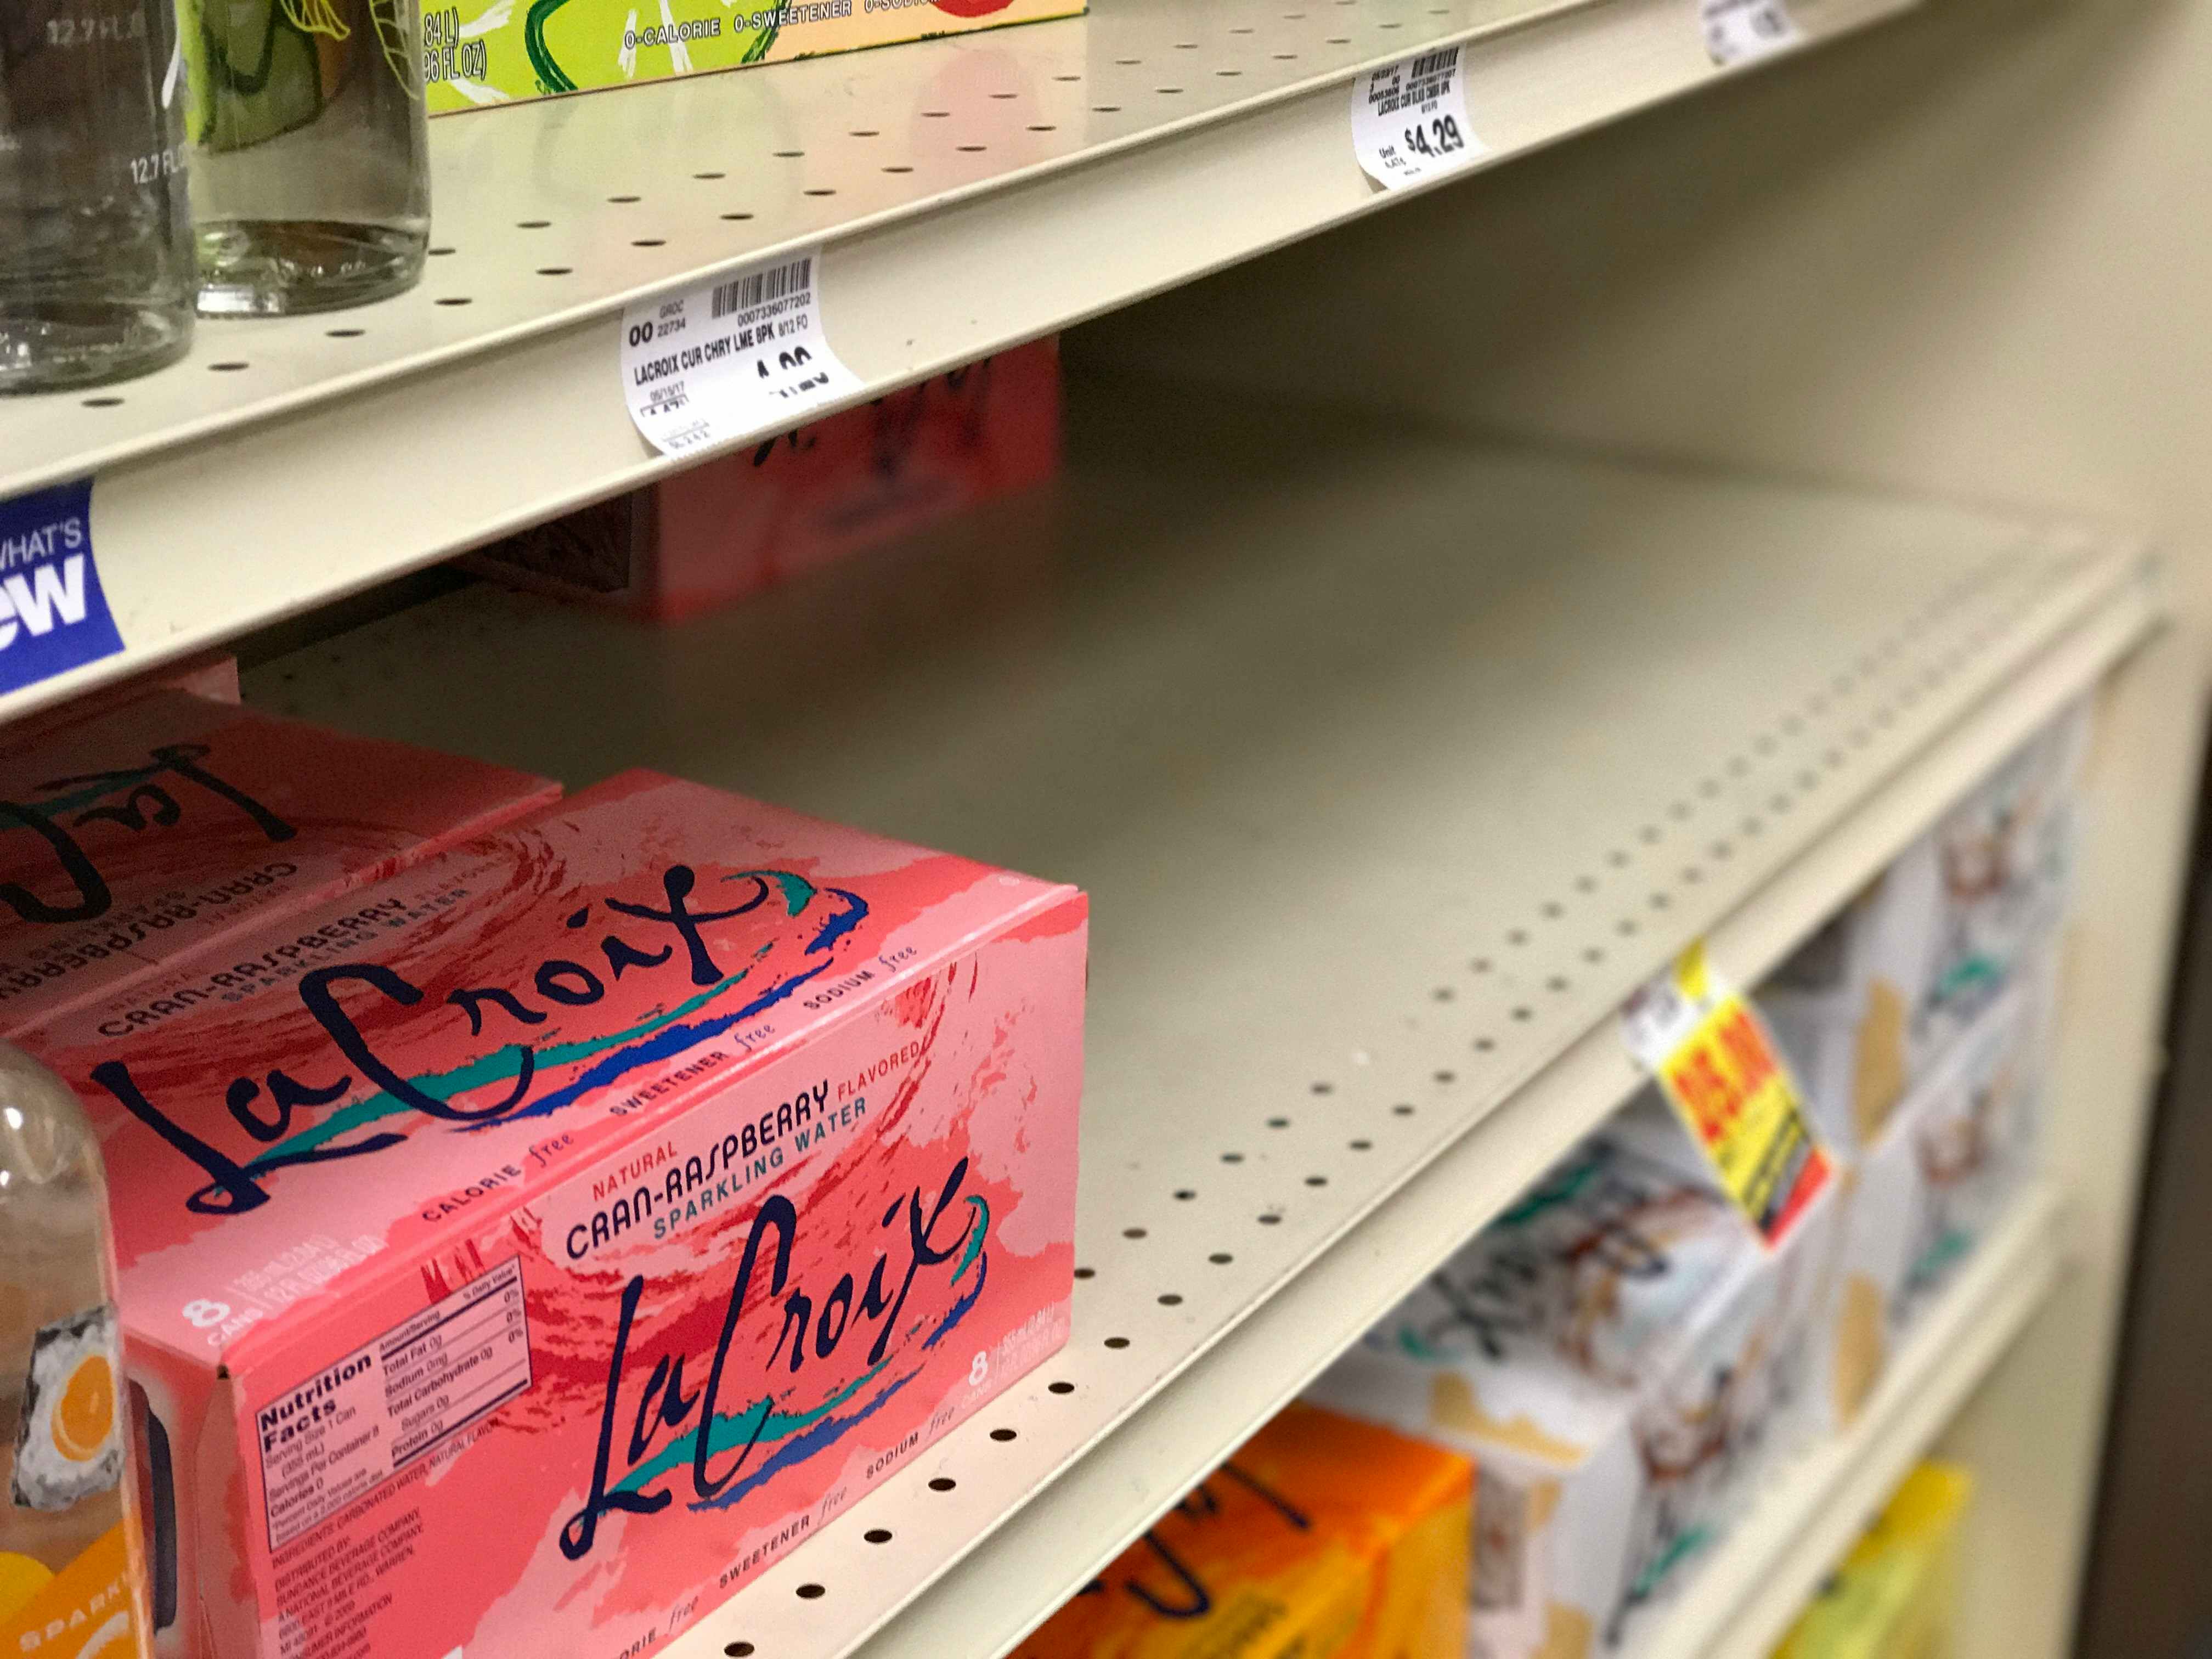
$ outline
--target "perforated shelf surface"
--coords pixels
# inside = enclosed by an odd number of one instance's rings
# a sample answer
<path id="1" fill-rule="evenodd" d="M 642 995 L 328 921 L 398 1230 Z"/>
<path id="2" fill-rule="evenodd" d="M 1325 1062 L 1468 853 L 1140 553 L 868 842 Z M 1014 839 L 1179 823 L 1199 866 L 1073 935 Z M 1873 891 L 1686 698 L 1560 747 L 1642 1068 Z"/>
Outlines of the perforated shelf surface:
<path id="1" fill-rule="evenodd" d="M 1091 16 L 439 118 L 433 125 L 436 239 L 425 283 L 410 295 L 349 313 L 295 319 L 206 322 L 188 359 L 155 375 L 93 392 L 0 400 L 0 499 L 42 483 L 98 474 L 94 538 L 126 652 L 0 701 L 0 720 L 659 476 L 670 470 L 629 425 L 617 368 L 623 305 L 793 248 L 824 242 L 823 308 L 830 340 L 868 397 L 1131 301 L 1379 206 L 1351 150 L 1347 84 L 1360 69 L 1451 40 L 1470 40 L 1469 104 L 1490 164 L 1723 76 L 1705 55 L 1693 0 L 1103 0 Z M 1809 45 L 1901 8 L 1908 0 L 1797 0 L 1793 10 Z"/>
<path id="2" fill-rule="evenodd" d="M 254 672 L 248 693 L 265 706 L 532 766 L 580 785 L 624 765 L 647 764 L 1085 886 L 1093 894 L 1093 958 L 1073 1337 L 1068 1348 L 709 1614 L 673 1649 L 689 1659 L 1002 1653 L 1635 1086 L 1613 1017 L 1626 992 L 1700 935 L 1728 972 L 1753 981 L 1863 883 L 1942 806 L 2094 678 L 2151 625 L 2157 603 L 2141 550 L 2091 532 L 1949 507 L 1471 447 L 1425 432 L 1245 411 L 1125 387 L 1111 423 L 1079 422 L 1067 484 L 721 616 L 651 630 L 484 588 L 465 592 Z"/>

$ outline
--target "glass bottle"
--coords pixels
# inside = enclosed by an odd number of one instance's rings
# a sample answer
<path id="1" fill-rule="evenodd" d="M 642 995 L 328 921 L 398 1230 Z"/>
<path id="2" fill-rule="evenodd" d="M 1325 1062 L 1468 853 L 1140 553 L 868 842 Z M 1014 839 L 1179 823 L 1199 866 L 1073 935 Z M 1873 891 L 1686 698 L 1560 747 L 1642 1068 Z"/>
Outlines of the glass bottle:
<path id="1" fill-rule="evenodd" d="M 421 279 L 430 223 L 428 137 L 422 84 L 418 0 L 178 0 L 191 100 L 186 125 L 192 150 L 191 198 L 198 244 L 199 309 L 209 317 L 312 313 L 359 304 L 404 291 Z"/>
<path id="2" fill-rule="evenodd" d="M 169 0 L 0 0 L 0 394 L 86 386 L 146 372 L 180 356 L 190 344 L 192 323 L 192 259 L 181 133 L 180 64 Z"/>
<path id="3" fill-rule="evenodd" d="M 106 1184 L 96 1138 L 78 1103 L 58 1078 L 19 1050 L 0 1043 L 0 1654 L 50 1650 L 88 1659 L 145 1659 L 151 1651 L 141 1510 L 125 1383 Z M 48 1640 L 58 1620 L 69 1641 Z"/>

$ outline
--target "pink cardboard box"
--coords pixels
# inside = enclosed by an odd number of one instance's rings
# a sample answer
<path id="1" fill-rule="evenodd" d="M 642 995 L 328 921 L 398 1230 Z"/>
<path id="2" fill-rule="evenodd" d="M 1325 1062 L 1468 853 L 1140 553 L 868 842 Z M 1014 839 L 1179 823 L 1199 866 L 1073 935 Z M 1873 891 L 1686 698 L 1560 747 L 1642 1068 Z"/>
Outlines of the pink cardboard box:
<path id="1" fill-rule="evenodd" d="M 153 1013 L 119 1010 L 131 984 L 179 954 L 220 944 L 240 930 L 387 875 L 457 840 L 475 836 L 558 798 L 556 783 L 503 768 L 333 732 L 175 690 L 157 690 L 39 733 L 0 757 L 0 1035 L 11 1035 L 85 1002 L 118 1005 L 115 1018 L 146 1021 Z"/>
<path id="2" fill-rule="evenodd" d="M 1070 1297 L 1088 907 L 1080 892 L 636 772 L 140 987 L 137 1006 L 171 1011 L 142 1027 L 77 1014 L 26 1039 L 82 1093 L 101 1130 L 115 1202 L 129 1359 L 152 1409 L 175 1501 L 156 1551 L 179 1584 L 162 1652 L 343 1659 L 541 1652 L 599 1659 L 655 1647 L 1065 1342 Z M 317 941 L 272 968 L 276 944 Z"/>
<path id="3" fill-rule="evenodd" d="M 811 571 L 980 504 L 1045 482 L 1060 469 L 1063 401 L 1057 339 L 1033 341 L 738 453 L 679 472 L 655 485 L 584 508 L 499 543 L 468 561 L 472 569 L 502 581 L 671 623 L 764 592 Z"/>

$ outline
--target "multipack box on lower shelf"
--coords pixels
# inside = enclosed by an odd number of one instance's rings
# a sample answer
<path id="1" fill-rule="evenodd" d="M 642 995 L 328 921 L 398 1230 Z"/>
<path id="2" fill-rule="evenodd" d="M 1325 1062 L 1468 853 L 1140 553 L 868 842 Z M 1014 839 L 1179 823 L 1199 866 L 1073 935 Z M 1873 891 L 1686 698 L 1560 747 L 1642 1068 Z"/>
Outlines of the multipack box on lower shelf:
<path id="1" fill-rule="evenodd" d="M 1376 1425 L 1296 1403 L 1277 1416 L 1016 1650 L 1015 1659 L 1460 1659 L 1465 1639 L 1474 1470 L 1464 1458 Z"/>
<path id="2" fill-rule="evenodd" d="M 153 1413 L 158 1569 L 179 1584 L 161 1650 L 236 1658 L 537 1651 L 598 1659 L 650 1649 L 785 1553 L 1065 1340 L 1071 1279 L 1087 908 L 1080 893 L 647 774 L 629 774 L 283 927 L 301 946 L 280 976 L 236 983 L 222 954 L 179 961 L 137 991 L 148 1023 L 66 1017 L 24 1039 L 81 1093 L 100 1126 L 115 1203 L 129 1362 Z"/>
<path id="3" fill-rule="evenodd" d="M 2047 950 L 2017 970 L 2007 992 L 1983 1011 L 1931 1073 L 1918 1083 L 1852 1171 L 1842 1237 L 1828 1384 L 1834 1419 L 1846 1424 L 1864 1407 L 1914 1312 L 1992 1229 L 2033 1166 L 2057 981 L 2054 954 Z"/>
<path id="4" fill-rule="evenodd" d="M 1875 1144 L 1897 1105 L 2002 989 L 2058 922 L 2071 881 L 2076 783 L 2091 738 L 2090 705 L 2081 701 L 2063 713 L 1897 857 L 1885 872 L 1805 945 L 1760 989 L 1759 1002 L 1807 1086 L 1820 1131 L 1832 1146 L 1848 1158 Z"/>
<path id="5" fill-rule="evenodd" d="M 1694 1162 L 1698 1154 L 1663 1108 L 1648 1100 L 1564 1159 L 1326 1374 L 1308 1398 L 1397 1427 L 1473 1456 L 1480 1468 L 1472 1640 L 1491 1659 L 1591 1655 L 1616 1646 L 1633 1612 L 1664 1595 L 1740 1500 L 1743 1470 L 1771 1446 L 1796 1441 L 1813 1426 L 1805 1401 L 1832 1262 L 1837 1206 L 1826 1188 L 1770 1252 Z"/>

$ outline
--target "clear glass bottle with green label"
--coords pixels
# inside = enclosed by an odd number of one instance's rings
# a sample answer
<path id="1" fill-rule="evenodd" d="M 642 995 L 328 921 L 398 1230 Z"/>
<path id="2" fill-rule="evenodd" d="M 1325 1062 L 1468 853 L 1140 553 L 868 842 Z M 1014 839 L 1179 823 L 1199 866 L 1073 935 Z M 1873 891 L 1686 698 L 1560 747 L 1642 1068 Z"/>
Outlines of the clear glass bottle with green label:
<path id="1" fill-rule="evenodd" d="M 189 346 L 193 322 L 193 265 L 182 144 L 182 68 L 168 0 L 0 0 L 0 394 L 90 386 L 148 371 L 179 357 Z"/>
<path id="2" fill-rule="evenodd" d="M 150 1653 L 147 1580 L 133 1432 L 125 1375 L 106 1183 L 97 1139 L 77 1101 L 57 1076 L 15 1048 L 0 1043 L 0 1654 L 37 1652 L 58 1621 L 76 1644 L 59 1650 L 108 1659 L 146 1659 Z"/>
<path id="3" fill-rule="evenodd" d="M 429 240 L 430 197 L 418 0 L 179 0 L 179 12 L 191 97 L 186 122 L 192 150 L 191 198 L 198 249 L 200 312 L 210 317 L 292 314 L 362 304 L 408 289 L 420 279 Z"/>

